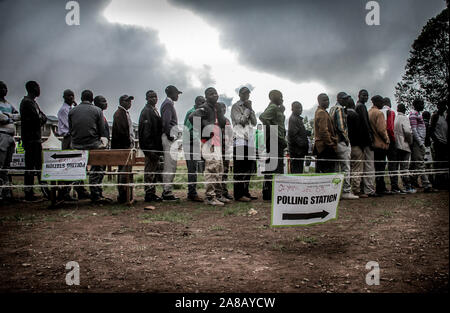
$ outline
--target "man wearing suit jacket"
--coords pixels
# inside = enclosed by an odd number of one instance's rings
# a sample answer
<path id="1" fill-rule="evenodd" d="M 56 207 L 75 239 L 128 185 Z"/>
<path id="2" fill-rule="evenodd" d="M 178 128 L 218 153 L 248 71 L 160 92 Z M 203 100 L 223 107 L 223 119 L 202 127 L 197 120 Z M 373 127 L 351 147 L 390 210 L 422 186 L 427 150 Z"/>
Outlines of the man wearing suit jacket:
<path id="1" fill-rule="evenodd" d="M 134 147 L 134 134 L 133 127 L 129 112 L 131 105 L 131 101 L 135 98 L 132 96 L 124 95 L 119 98 L 119 105 L 117 110 L 114 114 L 113 121 L 111 145 L 111 149 L 130 149 Z M 118 197 L 117 199 L 119 203 L 125 203 L 127 200 L 126 194 L 127 186 L 122 186 L 118 185 Z M 128 183 L 129 174 L 124 174 L 122 175 L 118 175 L 118 184 L 124 184 Z M 132 166 L 127 165 L 123 165 L 118 168 L 118 172 L 132 172 Z"/>

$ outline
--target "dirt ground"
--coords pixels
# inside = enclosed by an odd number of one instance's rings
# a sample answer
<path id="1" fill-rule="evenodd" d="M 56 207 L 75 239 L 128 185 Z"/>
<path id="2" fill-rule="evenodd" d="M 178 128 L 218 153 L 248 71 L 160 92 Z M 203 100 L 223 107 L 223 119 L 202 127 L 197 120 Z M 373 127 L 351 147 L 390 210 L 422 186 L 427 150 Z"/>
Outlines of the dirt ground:
<path id="1" fill-rule="evenodd" d="M 338 220 L 306 227 L 270 228 L 270 203 L 260 200 L 250 203 L 231 203 L 222 209 L 185 201 L 185 191 L 176 191 L 183 200 L 178 203 L 157 204 L 155 210 L 146 211 L 142 196 L 137 197 L 138 202 L 130 207 L 125 205 L 93 206 L 88 200 L 75 204 L 65 204 L 57 210 L 47 210 L 48 202 L 30 204 L 20 203 L 3 206 L 0 211 L 0 292 L 282 292 L 447 292 L 449 275 L 449 192 L 429 194 L 399 195 L 340 202 Z M 80 264 L 80 286 L 67 286 L 65 280 L 68 271 L 65 266 L 71 260 Z M 368 271 L 365 266 L 368 261 L 377 261 L 380 267 L 380 285 L 367 286 L 365 278 Z M 258 212 L 253 215 L 248 213 L 251 207 Z"/>

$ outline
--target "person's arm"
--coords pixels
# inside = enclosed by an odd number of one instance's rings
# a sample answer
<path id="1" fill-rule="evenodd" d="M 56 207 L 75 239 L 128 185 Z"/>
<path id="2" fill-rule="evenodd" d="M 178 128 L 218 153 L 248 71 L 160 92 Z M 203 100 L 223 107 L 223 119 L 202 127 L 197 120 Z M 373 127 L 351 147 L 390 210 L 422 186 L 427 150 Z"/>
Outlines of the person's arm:
<path id="1" fill-rule="evenodd" d="M 387 126 L 386 121 L 384 117 L 384 114 L 380 111 L 375 118 L 376 118 L 376 122 L 375 124 L 377 128 L 377 130 L 376 130 L 380 137 L 383 139 L 384 143 L 389 144 L 390 142 L 389 137 L 387 131 Z"/>
<path id="2" fill-rule="evenodd" d="M 163 106 L 161 110 L 161 115 L 162 121 L 163 133 L 166 134 L 166 135 L 169 140 L 173 140 L 173 137 L 170 136 L 171 125 L 172 115 L 172 110 L 168 109 L 168 105 L 167 104 Z"/>
<path id="3" fill-rule="evenodd" d="M 413 143 L 413 139 L 412 132 L 409 120 L 407 119 L 404 120 L 406 121 L 402 123 L 402 131 L 406 142 L 410 145 Z"/>
<path id="4" fill-rule="evenodd" d="M 219 126 L 221 129 L 225 128 L 225 127 L 227 120 L 224 115 L 222 110 L 219 107 L 217 103 L 215 106 L 215 108 L 216 112 Z"/>
<path id="5" fill-rule="evenodd" d="M 430 136 L 433 141 L 434 142 L 436 142 L 438 140 L 436 136 L 435 135 L 435 131 L 437 124 L 437 123 L 439 116 L 437 112 L 434 112 L 431 117 L 430 121 L 430 125 L 429 130 Z"/>
<path id="6" fill-rule="evenodd" d="M 348 145 L 349 143 L 348 135 L 346 133 L 344 127 L 344 120 L 343 109 L 339 107 L 338 107 L 335 112 L 334 117 L 334 124 L 335 122 L 337 132 L 343 137 L 346 144 Z"/>
<path id="7" fill-rule="evenodd" d="M 423 144 L 420 139 L 417 130 L 417 124 L 418 126 L 417 115 L 415 114 L 410 114 L 409 117 L 410 124 L 412 133 L 413 139 L 414 140 L 418 142 L 421 147 Z"/>
<path id="8" fill-rule="evenodd" d="M 266 109 L 259 117 L 260 121 L 264 124 L 262 125 L 272 125 L 273 118 L 275 114 L 276 114 L 275 109 L 273 106 L 269 105 Z"/>
<path id="9" fill-rule="evenodd" d="M 5 125 L 10 123 L 10 120 L 9 115 L 8 117 L 5 113 L 4 115 L 0 110 L 0 125 Z"/>
<path id="10" fill-rule="evenodd" d="M 319 139 L 323 141 L 325 145 L 330 146 L 334 146 L 334 142 L 330 133 L 328 129 L 326 112 L 319 112 L 317 115 L 317 121 L 314 122 L 317 123 L 318 127 L 318 133 L 317 135 Z"/>

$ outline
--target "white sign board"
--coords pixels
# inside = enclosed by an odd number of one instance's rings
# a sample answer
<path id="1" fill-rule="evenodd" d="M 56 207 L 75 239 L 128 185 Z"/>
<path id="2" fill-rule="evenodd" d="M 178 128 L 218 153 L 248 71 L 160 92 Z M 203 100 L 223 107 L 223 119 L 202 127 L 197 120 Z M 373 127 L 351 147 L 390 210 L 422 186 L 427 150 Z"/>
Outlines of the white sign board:
<path id="1" fill-rule="evenodd" d="M 25 168 L 25 155 L 24 153 L 18 154 L 20 153 L 14 153 L 12 156 L 11 162 L 10 165 L 11 168 Z"/>
<path id="2" fill-rule="evenodd" d="M 86 179 L 86 169 L 88 158 L 88 151 L 82 150 L 43 150 L 43 161 L 41 179 L 44 181 L 73 181 Z"/>
<path id="3" fill-rule="evenodd" d="M 271 226 L 286 226 L 307 225 L 325 222 L 337 218 L 337 208 L 341 194 L 344 174 L 305 174 L 303 175 L 280 175 L 274 177 L 273 186 L 272 207 Z"/>

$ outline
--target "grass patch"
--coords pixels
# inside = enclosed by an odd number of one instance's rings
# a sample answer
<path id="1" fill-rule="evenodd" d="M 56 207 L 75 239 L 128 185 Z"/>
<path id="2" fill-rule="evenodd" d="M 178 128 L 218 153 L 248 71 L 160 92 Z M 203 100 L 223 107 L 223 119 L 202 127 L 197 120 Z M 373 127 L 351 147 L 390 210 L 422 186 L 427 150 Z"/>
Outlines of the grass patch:
<path id="1" fill-rule="evenodd" d="M 315 237 L 311 236 L 308 236 L 300 235 L 295 238 L 295 241 L 300 242 L 308 243 L 309 244 L 313 244 L 317 243 L 317 239 Z"/>
<path id="2" fill-rule="evenodd" d="M 234 215 L 239 216 L 237 215 L 243 216 L 241 215 L 246 215 L 249 209 L 249 205 L 251 204 L 241 204 L 231 207 L 226 207 L 223 212 L 223 216 L 230 216 Z M 234 206 L 234 203 L 233 204 Z"/>
<path id="3" fill-rule="evenodd" d="M 383 216 L 385 218 L 392 218 L 393 214 L 393 212 L 388 210 L 384 210 L 382 211 L 381 212 L 381 216 Z"/>
<path id="4" fill-rule="evenodd" d="M 161 213 L 153 214 L 144 214 L 140 216 L 144 219 L 145 224 L 154 221 L 164 221 L 174 223 L 180 223 L 185 224 L 192 220 L 192 216 L 191 214 L 174 211 L 170 211 Z"/>
<path id="5" fill-rule="evenodd" d="M 222 231 L 226 229 L 222 226 L 218 225 L 214 225 L 210 227 L 209 230 L 212 231 Z"/>

